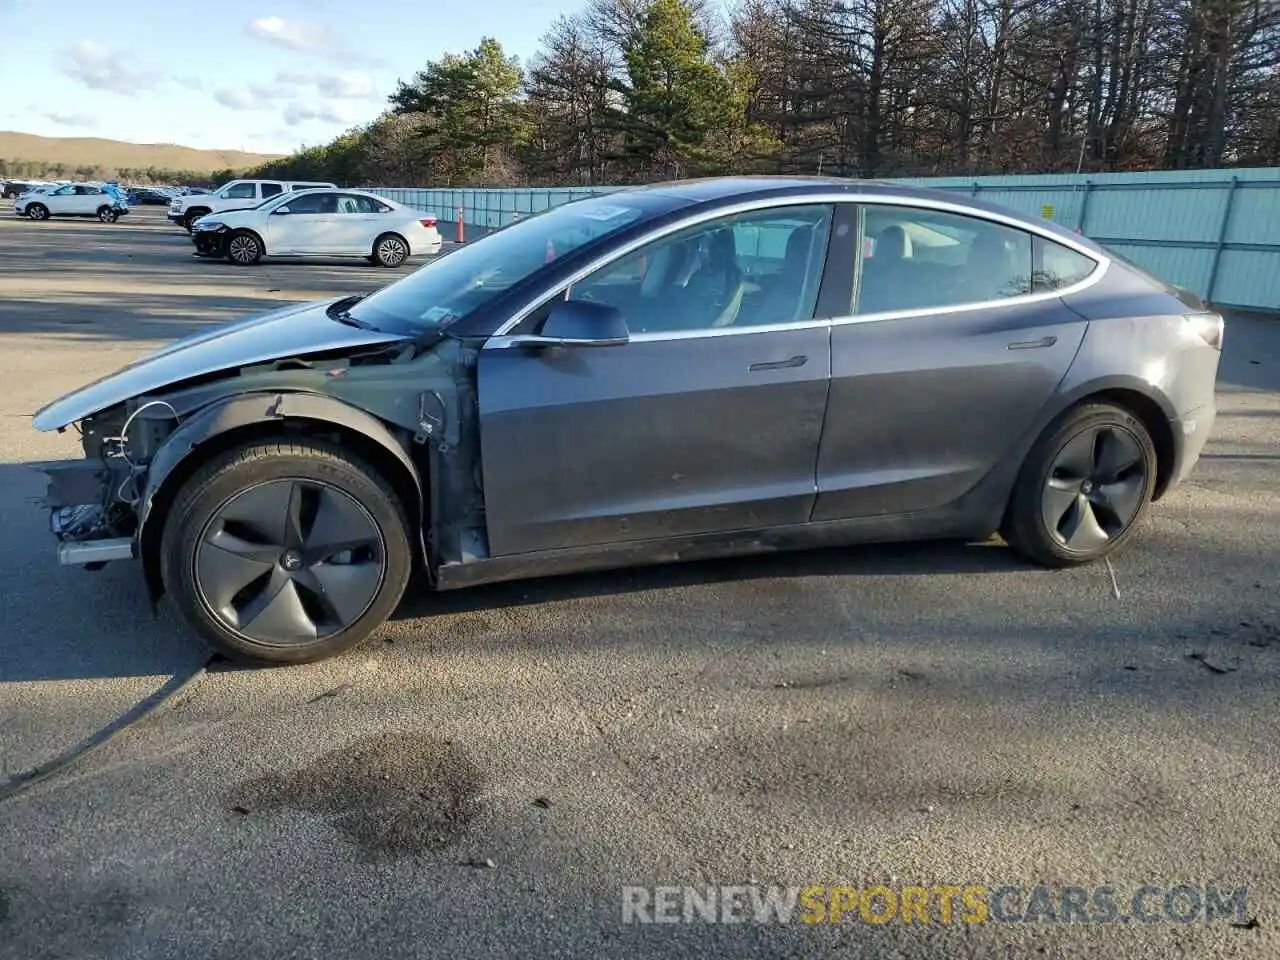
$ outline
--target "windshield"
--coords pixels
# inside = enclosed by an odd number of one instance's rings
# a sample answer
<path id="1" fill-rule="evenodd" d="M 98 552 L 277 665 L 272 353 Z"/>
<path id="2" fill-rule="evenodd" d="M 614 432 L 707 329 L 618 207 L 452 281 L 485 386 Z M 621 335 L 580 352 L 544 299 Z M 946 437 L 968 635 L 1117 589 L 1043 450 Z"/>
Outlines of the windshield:
<path id="1" fill-rule="evenodd" d="M 372 294 L 350 310 L 353 316 L 380 329 L 411 329 L 415 334 L 446 326 L 475 311 L 550 263 L 590 242 L 618 232 L 645 216 L 649 208 L 636 197 L 600 197 L 565 204 L 504 228 L 430 262 L 407 277 Z"/>

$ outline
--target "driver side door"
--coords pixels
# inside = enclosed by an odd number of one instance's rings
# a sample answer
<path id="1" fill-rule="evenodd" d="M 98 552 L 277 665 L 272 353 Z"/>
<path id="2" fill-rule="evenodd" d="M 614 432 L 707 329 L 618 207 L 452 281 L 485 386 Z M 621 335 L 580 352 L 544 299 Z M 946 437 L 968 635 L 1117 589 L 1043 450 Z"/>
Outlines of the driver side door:
<path id="1" fill-rule="evenodd" d="M 305 255 L 332 252 L 336 244 L 336 197 L 332 194 L 303 194 L 274 209 L 268 216 L 268 248 L 274 255 Z"/>
<path id="2" fill-rule="evenodd" d="M 501 556 L 782 526 L 808 522 L 816 498 L 815 467 L 829 383 L 829 326 L 817 307 L 824 283 L 837 282 L 823 272 L 834 209 L 813 204 L 766 208 L 705 222 L 663 236 L 592 270 L 539 307 L 511 333 L 535 333 L 557 299 L 593 301 L 619 309 L 631 333 L 625 345 L 525 348 L 513 335 L 491 338 L 477 360 L 482 462 L 490 556 Z M 849 275 L 845 258 L 836 258 L 838 269 Z"/>
<path id="3" fill-rule="evenodd" d="M 46 205 L 52 215 L 68 215 L 76 213 L 76 187 L 72 185 L 65 185 L 45 195 L 39 200 Z"/>

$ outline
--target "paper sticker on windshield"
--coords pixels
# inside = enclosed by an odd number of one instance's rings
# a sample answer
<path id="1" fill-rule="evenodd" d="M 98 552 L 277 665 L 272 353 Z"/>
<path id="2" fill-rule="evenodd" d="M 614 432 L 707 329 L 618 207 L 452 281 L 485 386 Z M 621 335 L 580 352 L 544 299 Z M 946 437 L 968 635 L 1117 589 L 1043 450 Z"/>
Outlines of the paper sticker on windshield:
<path id="1" fill-rule="evenodd" d="M 584 217 L 592 220 L 603 221 L 612 219 L 632 213 L 630 208 L 611 206 L 598 206 L 590 209 L 581 211 Z"/>
<path id="2" fill-rule="evenodd" d="M 440 323 L 452 316 L 452 311 L 444 307 L 433 307 L 424 313 L 421 317 L 421 321 L 432 323 Z"/>

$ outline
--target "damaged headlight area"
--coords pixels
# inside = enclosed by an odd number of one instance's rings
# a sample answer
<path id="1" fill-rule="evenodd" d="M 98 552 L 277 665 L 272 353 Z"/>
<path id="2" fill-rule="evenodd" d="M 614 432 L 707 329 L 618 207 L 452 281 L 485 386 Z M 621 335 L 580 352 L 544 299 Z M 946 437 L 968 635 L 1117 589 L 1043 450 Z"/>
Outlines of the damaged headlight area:
<path id="1" fill-rule="evenodd" d="M 76 423 L 84 453 L 83 459 L 50 462 L 34 465 L 49 478 L 43 505 L 50 512 L 50 529 L 59 540 L 58 555 L 59 563 L 97 569 L 109 561 L 135 558 L 139 506 L 146 483 L 148 465 L 153 453 L 180 422 L 177 413 L 166 401 L 154 400 L 139 404 L 121 404 Z"/>

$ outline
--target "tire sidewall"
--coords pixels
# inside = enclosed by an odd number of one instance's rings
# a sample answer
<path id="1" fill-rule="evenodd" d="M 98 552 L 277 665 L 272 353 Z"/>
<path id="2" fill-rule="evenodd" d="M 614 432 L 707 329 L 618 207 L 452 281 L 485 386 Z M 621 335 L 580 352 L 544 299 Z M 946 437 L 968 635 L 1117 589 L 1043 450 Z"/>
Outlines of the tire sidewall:
<path id="1" fill-rule="evenodd" d="M 360 466 L 321 447 L 319 456 L 309 454 L 295 444 L 289 445 L 295 452 L 272 455 L 265 452 L 274 445 L 255 445 L 221 456 L 196 472 L 180 492 L 166 518 L 161 545 L 162 572 L 167 592 L 175 599 L 185 619 L 216 649 L 234 658 L 264 664 L 305 663 L 329 657 L 357 645 L 393 613 L 406 588 L 412 568 L 412 553 L 404 511 L 388 490 Z M 207 609 L 198 589 L 194 573 L 196 549 L 201 534 L 216 511 L 238 492 L 264 481 L 292 479 L 325 483 L 355 498 L 373 518 L 383 541 L 383 583 L 368 610 L 344 630 L 318 641 L 295 647 L 272 647 L 258 644 L 226 627 Z M 263 455 L 245 458 L 246 451 L 263 450 Z"/>

